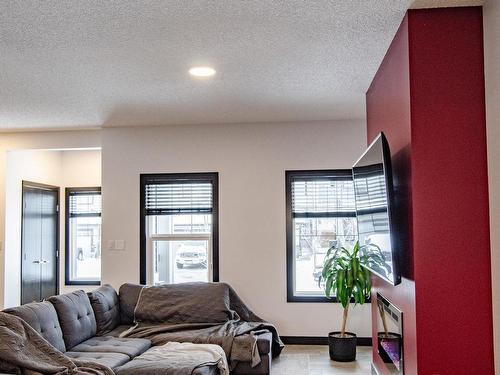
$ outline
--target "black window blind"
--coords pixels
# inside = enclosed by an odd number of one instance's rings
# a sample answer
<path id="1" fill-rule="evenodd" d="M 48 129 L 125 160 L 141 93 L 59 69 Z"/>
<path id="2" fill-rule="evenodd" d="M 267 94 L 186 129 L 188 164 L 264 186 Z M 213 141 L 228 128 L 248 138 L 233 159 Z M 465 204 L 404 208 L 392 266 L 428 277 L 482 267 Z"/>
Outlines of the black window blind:
<path id="1" fill-rule="evenodd" d="M 68 211 L 69 217 L 92 217 L 101 216 L 102 204 L 101 198 L 101 194 L 100 190 L 96 189 L 90 190 L 72 190 L 68 192 L 69 198 L 69 207 Z"/>
<path id="2" fill-rule="evenodd" d="M 304 217 L 348 217 L 355 216 L 355 207 L 354 190 L 352 178 L 348 175 L 342 177 L 336 176 L 309 176 L 305 177 L 301 176 L 292 179 L 291 183 L 292 211 L 292 216 L 297 218 Z"/>
<path id="3" fill-rule="evenodd" d="M 213 185 L 211 181 L 175 180 L 171 180 L 146 182 L 145 189 L 145 211 L 146 215 L 162 215 L 185 214 L 194 214 L 198 213 L 205 214 L 211 214 L 213 211 Z"/>

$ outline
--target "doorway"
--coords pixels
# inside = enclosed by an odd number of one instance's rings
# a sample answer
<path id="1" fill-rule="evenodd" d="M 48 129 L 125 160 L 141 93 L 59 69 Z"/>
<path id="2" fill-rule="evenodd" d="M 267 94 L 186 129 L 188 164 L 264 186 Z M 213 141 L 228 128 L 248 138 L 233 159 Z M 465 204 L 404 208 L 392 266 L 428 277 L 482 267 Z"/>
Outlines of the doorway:
<path id="1" fill-rule="evenodd" d="M 42 300 L 58 293 L 59 275 L 59 187 L 26 181 L 22 181 L 22 190 L 21 267 L 21 304 Z"/>

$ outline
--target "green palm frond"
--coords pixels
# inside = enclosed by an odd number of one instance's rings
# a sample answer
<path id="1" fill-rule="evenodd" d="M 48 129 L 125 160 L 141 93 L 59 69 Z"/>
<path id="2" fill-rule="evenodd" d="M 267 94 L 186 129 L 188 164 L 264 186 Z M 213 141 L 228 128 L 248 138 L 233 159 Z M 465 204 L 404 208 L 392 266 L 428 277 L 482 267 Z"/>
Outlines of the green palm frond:
<path id="1" fill-rule="evenodd" d="M 371 291 L 371 276 L 368 268 L 373 269 L 382 274 L 389 274 L 392 270 L 385 260 L 385 256 L 377 245 L 372 244 L 360 246 L 357 241 L 351 250 L 341 247 L 332 246 L 328 250 L 325 257 L 322 272 L 319 283 L 325 281 L 325 294 L 329 299 L 334 295 L 342 305 L 345 310 L 348 306 L 352 299 L 355 304 L 363 304 L 370 295 Z"/>

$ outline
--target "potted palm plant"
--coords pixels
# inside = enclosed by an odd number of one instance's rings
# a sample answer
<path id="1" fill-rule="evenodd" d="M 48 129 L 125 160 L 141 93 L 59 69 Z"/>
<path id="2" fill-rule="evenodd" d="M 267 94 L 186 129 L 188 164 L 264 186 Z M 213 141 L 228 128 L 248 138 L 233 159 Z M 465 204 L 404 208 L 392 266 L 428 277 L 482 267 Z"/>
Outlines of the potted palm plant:
<path id="1" fill-rule="evenodd" d="M 329 333 L 329 353 L 332 360 L 345 362 L 354 361 L 356 357 L 356 348 L 357 338 L 356 334 L 346 331 L 349 309 L 351 302 L 358 304 L 364 304 L 371 292 L 371 276 L 368 267 L 374 269 L 380 269 L 390 272 L 390 268 L 385 261 L 385 257 L 378 246 L 372 244 L 360 246 L 357 241 L 351 251 L 343 247 L 331 246 L 326 254 L 320 281 L 324 280 L 324 287 L 327 298 L 336 297 L 343 307 L 343 314 L 341 330 Z"/>

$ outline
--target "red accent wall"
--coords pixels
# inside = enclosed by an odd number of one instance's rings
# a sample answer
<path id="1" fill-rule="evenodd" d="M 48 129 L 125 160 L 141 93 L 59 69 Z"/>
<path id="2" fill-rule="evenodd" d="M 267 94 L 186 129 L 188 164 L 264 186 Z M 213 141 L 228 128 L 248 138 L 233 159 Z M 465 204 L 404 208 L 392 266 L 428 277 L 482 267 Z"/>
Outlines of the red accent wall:
<path id="1" fill-rule="evenodd" d="M 413 267 L 411 259 L 411 230 L 411 127 L 409 61 L 408 18 L 405 17 L 366 95 L 367 113 L 367 129 L 368 145 L 381 131 L 385 133 L 390 146 L 393 171 L 393 180 L 394 188 L 396 221 L 399 232 L 407 235 L 399 241 L 407 248 L 404 258 L 402 284 L 394 287 L 378 278 L 373 278 L 372 301 L 376 301 L 376 293 L 380 292 L 400 309 L 404 314 L 405 375 L 417 375 L 416 323 L 415 308 L 415 285 L 413 279 Z M 373 360 L 381 375 L 389 375 L 385 369 L 384 364 L 377 354 L 377 347 L 373 345 Z M 376 304 L 372 302 L 372 322 L 376 322 L 377 314 Z M 375 344 L 377 326 L 372 324 L 372 336 Z"/>
<path id="2" fill-rule="evenodd" d="M 480 7 L 409 10 L 367 94 L 368 143 L 382 130 L 386 134 L 391 148 L 400 231 L 407 235 L 402 239 L 406 252 L 402 284 L 394 287 L 380 280 L 374 280 L 374 298 L 377 291 L 383 294 L 404 312 L 405 374 L 443 375 L 448 374 L 493 374 L 493 353 L 488 196 L 483 59 L 482 12 Z M 388 374 L 378 356 L 374 345 L 374 362 L 381 375 Z M 372 304 L 372 317 L 376 319 L 376 305 Z"/>

